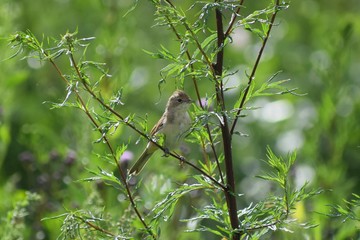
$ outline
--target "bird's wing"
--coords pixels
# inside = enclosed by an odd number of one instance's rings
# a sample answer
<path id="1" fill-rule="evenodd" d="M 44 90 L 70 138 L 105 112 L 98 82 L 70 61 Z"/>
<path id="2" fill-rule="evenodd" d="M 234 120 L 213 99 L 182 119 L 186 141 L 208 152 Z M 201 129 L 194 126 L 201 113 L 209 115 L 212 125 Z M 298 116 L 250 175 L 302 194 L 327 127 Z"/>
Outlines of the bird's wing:
<path id="1" fill-rule="evenodd" d="M 159 132 L 163 128 L 165 120 L 164 116 L 162 116 L 160 120 L 158 122 L 152 129 L 150 133 L 151 137 L 152 136 Z"/>

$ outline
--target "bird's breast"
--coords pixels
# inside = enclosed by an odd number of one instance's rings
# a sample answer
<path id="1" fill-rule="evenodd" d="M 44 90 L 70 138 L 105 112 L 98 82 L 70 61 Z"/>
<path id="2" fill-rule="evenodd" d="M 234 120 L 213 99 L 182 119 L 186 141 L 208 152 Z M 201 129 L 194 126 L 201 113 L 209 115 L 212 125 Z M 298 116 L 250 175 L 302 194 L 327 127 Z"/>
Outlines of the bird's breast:
<path id="1" fill-rule="evenodd" d="M 171 118 L 167 120 L 163 127 L 162 132 L 165 136 L 165 144 L 170 149 L 177 145 L 177 143 L 180 139 L 184 137 L 186 131 L 188 131 L 191 125 L 191 121 L 188 113 L 186 112 L 184 113 L 174 113 L 174 114 Z"/>

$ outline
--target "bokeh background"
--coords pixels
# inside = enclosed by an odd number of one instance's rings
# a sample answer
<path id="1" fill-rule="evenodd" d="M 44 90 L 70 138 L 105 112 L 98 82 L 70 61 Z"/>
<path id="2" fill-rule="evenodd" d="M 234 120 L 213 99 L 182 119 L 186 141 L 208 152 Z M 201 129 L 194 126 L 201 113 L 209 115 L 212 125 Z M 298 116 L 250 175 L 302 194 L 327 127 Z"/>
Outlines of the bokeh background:
<path id="1" fill-rule="evenodd" d="M 87 51 L 87 59 L 106 63 L 112 76 L 104 81 L 101 86 L 104 96 L 110 96 L 114 89 L 123 88 L 123 101 L 125 105 L 116 109 L 124 115 L 135 113 L 137 117 L 148 118 L 149 125 L 154 124 L 161 115 L 167 98 L 176 87 L 174 79 L 169 78 L 161 87 L 161 95 L 158 89 L 161 70 L 168 62 L 154 59 L 142 50 L 155 52 L 162 45 L 176 51 L 179 47 L 174 35 L 164 27 L 155 27 L 154 6 L 148 1 L 139 2 L 137 7 L 125 16 L 135 2 L 130 0 L 90 0 L 86 1 L 54 0 L 0 0 L 0 57 L 0 197 L 0 221 L 4 222 L 16 205 L 24 199 L 26 191 L 37 192 L 42 198 L 29 208 L 26 217 L 20 218 L 25 239 L 55 239 L 60 232 L 61 220 L 43 221 L 39 219 L 57 215 L 69 209 L 85 208 L 96 199 L 115 215 L 122 216 L 122 198 L 114 189 L 98 184 L 73 182 L 90 176 L 88 169 L 104 168 L 111 169 L 108 163 L 96 155 L 106 153 L 106 148 L 101 144 L 93 144 L 99 137 L 82 112 L 69 108 L 51 109 L 51 102 L 62 102 L 66 94 L 65 86 L 50 64 L 19 58 L 3 61 L 14 53 L 7 44 L 6 38 L 17 31 L 31 30 L 39 39 L 49 36 L 59 38 L 68 31 L 72 32 L 78 30 L 78 37 L 95 37 Z M 297 88 L 298 95 L 277 95 L 266 98 L 255 98 L 248 106 L 261 108 L 245 112 L 248 116 L 240 119 L 237 130 L 249 136 L 235 138 L 234 145 L 237 191 L 245 194 L 238 202 L 243 207 L 254 201 L 261 200 L 273 191 L 272 185 L 255 177 L 265 171 L 266 145 L 270 146 L 276 154 L 286 157 L 289 152 L 297 149 L 297 161 L 292 173 L 294 186 L 300 186 L 308 180 L 310 188 L 325 190 L 322 194 L 298 205 L 295 215 L 300 221 L 311 221 L 319 226 L 308 230 L 293 229 L 295 233 L 281 236 L 288 239 L 358 239 L 359 222 L 330 218 L 321 213 L 330 213 L 330 205 L 344 204 L 343 199 L 351 199 L 351 193 L 360 193 L 360 31 L 360 3 L 356 0 L 341 1 L 331 0 L 305 0 L 291 2 L 288 10 L 280 12 L 256 76 L 256 82 L 260 84 L 279 71 L 276 80 L 291 79 L 285 86 L 290 89 Z M 243 86 L 247 82 L 245 73 L 250 71 L 261 43 L 258 37 L 238 27 L 233 36 L 233 43 L 228 47 L 225 53 L 227 68 L 240 71 L 226 80 L 229 86 Z M 143 174 L 145 187 L 140 194 L 150 202 L 159 200 L 161 195 L 191 174 L 192 170 L 179 168 L 177 164 L 169 164 L 166 158 L 150 162 Z M 145 142 L 136 143 L 138 138 L 133 131 L 120 126 L 111 141 L 128 144 L 128 151 L 122 160 L 127 165 L 138 156 Z M 170 222 L 171 230 L 163 230 L 164 240 L 169 232 L 178 239 L 203 239 L 204 235 L 196 234 L 183 235 L 182 231 L 187 227 L 186 223 Z M 180 203 L 176 218 L 192 215 L 188 204 L 201 205 L 201 196 L 190 196 Z M 211 83 L 203 79 L 199 84 L 203 97 L 213 94 Z M 189 157 L 196 159 L 201 159 L 197 146 L 189 143 Z M 227 92 L 228 107 L 235 103 L 239 89 Z M 268 5 L 266 0 L 248 4 L 244 12 Z M 196 96 L 190 79 L 185 79 L 184 88 L 192 97 Z M 64 70 L 69 67 L 69 61 L 65 57 L 56 61 Z"/>

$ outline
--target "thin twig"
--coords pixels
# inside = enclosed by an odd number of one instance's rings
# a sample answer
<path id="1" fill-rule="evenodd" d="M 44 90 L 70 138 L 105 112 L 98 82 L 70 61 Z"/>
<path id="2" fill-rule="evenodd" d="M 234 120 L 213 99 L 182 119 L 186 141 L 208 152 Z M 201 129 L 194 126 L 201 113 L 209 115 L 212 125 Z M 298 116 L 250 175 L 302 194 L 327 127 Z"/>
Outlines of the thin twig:
<path id="1" fill-rule="evenodd" d="M 139 219 L 142 223 L 149 234 L 153 239 L 157 239 L 155 235 L 145 221 L 137 208 L 137 207 L 131 192 L 126 180 L 126 177 L 117 159 L 114 151 L 109 141 L 105 135 L 103 138 L 113 157 L 116 165 L 119 171 L 128 196 L 134 210 Z M 75 91 L 77 98 L 80 102 L 84 112 L 88 116 L 90 120 L 99 131 L 102 134 L 101 130 L 99 126 L 88 110 L 85 103 L 82 98 L 78 92 L 79 91 Z M 70 50 L 70 59 L 74 68 L 75 68 L 77 74 L 79 78 L 83 83 L 83 85 L 87 86 L 84 82 L 83 77 L 79 70 L 72 53 Z M 70 84 L 69 83 L 64 76 L 53 60 L 49 58 L 50 63 L 54 66 L 56 70 L 63 80 L 68 84 Z M 46 53 L 44 50 L 44 54 L 48 57 Z"/>
<path id="2" fill-rule="evenodd" d="M 246 87 L 240 103 L 238 107 L 237 106 L 238 111 L 237 112 L 234 120 L 231 127 L 230 133 L 233 134 L 238 120 L 241 112 L 245 104 L 246 99 L 249 92 L 250 87 L 255 77 L 255 74 L 258 66 L 262 57 L 265 47 L 270 36 L 270 33 L 274 24 L 277 13 L 279 11 L 278 6 L 279 8 L 279 0 L 276 0 L 276 2 L 274 6 L 274 11 L 271 18 L 268 31 L 267 32 L 260 49 L 254 65 L 251 73 L 248 79 L 248 83 Z"/>
<path id="3" fill-rule="evenodd" d="M 145 221 L 139 211 L 137 207 L 129 187 L 126 180 L 126 176 L 121 167 L 117 159 L 114 151 L 107 137 L 103 135 L 103 138 L 106 144 L 109 149 L 112 156 L 119 172 L 126 190 L 128 196 L 134 210 L 139 219 L 142 223 L 149 234 L 153 239 L 157 239 L 155 235 Z M 84 108 L 85 106 L 85 112 L 96 127 L 99 131 L 102 134 L 101 130 L 99 126 L 92 117 L 88 110 L 87 111 L 86 106 L 80 97 L 81 103 Z M 71 53 L 71 57 L 73 58 L 73 56 Z"/>
<path id="4" fill-rule="evenodd" d="M 239 14 L 241 7 L 242 5 L 243 7 L 244 0 L 241 0 L 239 4 L 239 6 L 236 11 L 237 12 L 233 13 L 228 27 L 224 35 L 225 38 L 227 38 L 231 33 L 233 29 L 234 28 L 232 28 L 234 24 L 238 14 Z"/>
<path id="5" fill-rule="evenodd" d="M 84 223 L 90 227 L 96 230 L 97 231 L 101 232 L 112 237 L 114 237 L 117 235 L 104 229 L 100 227 L 99 226 L 92 223 L 90 221 L 83 218 L 79 216 L 77 216 L 75 215 L 74 217 L 79 219 Z"/>

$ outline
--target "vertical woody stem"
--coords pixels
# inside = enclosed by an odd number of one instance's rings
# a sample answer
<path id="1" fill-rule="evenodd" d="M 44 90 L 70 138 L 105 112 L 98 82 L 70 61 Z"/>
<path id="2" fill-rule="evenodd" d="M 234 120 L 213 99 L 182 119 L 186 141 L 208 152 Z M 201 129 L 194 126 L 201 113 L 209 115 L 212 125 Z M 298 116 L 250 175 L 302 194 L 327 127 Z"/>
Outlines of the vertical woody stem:
<path id="1" fill-rule="evenodd" d="M 225 41 L 225 36 L 223 28 L 222 16 L 221 11 L 217 8 L 215 11 L 216 15 L 217 35 L 217 46 L 219 50 L 216 59 L 216 63 L 214 67 L 218 84 L 216 84 L 216 93 L 218 105 L 220 106 L 222 114 L 221 133 L 222 131 L 223 146 L 225 159 L 226 183 L 227 187 L 225 191 L 225 195 L 227 203 L 231 226 L 233 231 L 232 238 L 234 240 L 239 240 L 242 234 L 238 230 L 240 226 L 239 220 L 237 216 L 237 205 L 236 200 L 235 185 L 234 172 L 233 165 L 231 136 L 227 117 L 224 112 L 226 108 L 225 107 L 223 84 L 222 78 L 223 70 L 224 45 Z"/>

